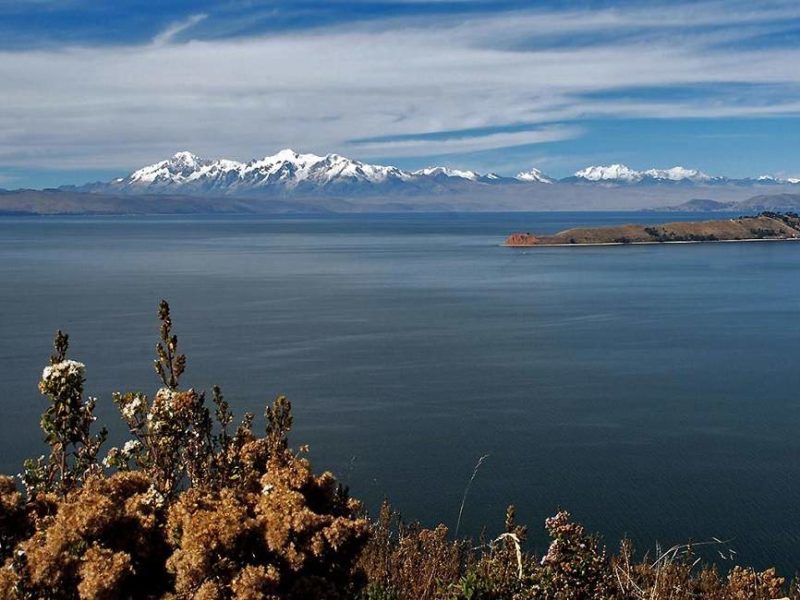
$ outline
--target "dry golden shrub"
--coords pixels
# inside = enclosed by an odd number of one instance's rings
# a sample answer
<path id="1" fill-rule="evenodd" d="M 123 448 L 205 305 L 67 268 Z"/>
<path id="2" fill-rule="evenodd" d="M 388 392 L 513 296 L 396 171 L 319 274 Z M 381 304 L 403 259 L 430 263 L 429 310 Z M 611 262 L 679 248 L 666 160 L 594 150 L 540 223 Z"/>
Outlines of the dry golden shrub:
<path id="1" fill-rule="evenodd" d="M 784 578 L 777 576 L 775 569 L 771 568 L 761 572 L 757 572 L 753 569 L 736 566 L 730 572 L 728 576 L 728 586 L 731 600 L 747 600 L 752 598 L 765 599 L 771 599 L 780 598 L 783 594 Z"/>
<path id="2" fill-rule="evenodd" d="M 12 477 L 0 476 L 0 561 L 5 560 L 19 541 L 28 537 L 32 531 L 32 524 L 30 515 L 26 507 L 25 499 L 16 486 L 16 482 Z"/>
<path id="3" fill-rule="evenodd" d="M 336 598 L 345 597 L 354 590 L 351 578 L 352 566 L 366 538 L 368 530 L 367 520 L 355 517 L 360 508 L 358 503 L 344 495 L 329 473 L 314 477 L 307 460 L 292 456 L 288 451 L 270 459 L 258 492 L 226 490 L 210 492 L 192 489 L 185 491 L 170 509 L 167 526 L 175 550 L 166 565 L 175 578 L 175 590 L 178 597 L 187 598 L 199 593 L 209 594 L 212 590 L 224 597 Z"/>
<path id="4" fill-rule="evenodd" d="M 448 594 L 451 583 L 458 580 L 462 572 L 462 561 L 466 554 L 464 542 L 456 542 L 448 538 L 448 529 L 443 525 L 429 530 L 414 523 L 406 525 L 392 509 L 388 503 L 384 503 L 376 520 L 372 523 L 370 538 L 357 564 L 368 579 L 367 598 L 393 598 L 407 600 L 417 599 L 422 600 L 440 598 Z"/>
<path id="5" fill-rule="evenodd" d="M 15 581 L 23 596 L 34 597 L 72 598 L 79 589 L 81 597 L 112 597 L 121 589 L 143 594 L 160 592 L 166 583 L 164 567 L 167 549 L 161 525 L 160 506 L 149 491 L 150 482 L 142 472 L 116 473 L 109 477 L 95 477 L 86 481 L 83 487 L 69 493 L 59 504 L 55 515 L 42 520 L 36 533 L 18 546 L 16 561 L 7 563 L 2 570 L 4 578 Z"/>
<path id="6" fill-rule="evenodd" d="M 120 591 L 124 589 L 127 581 L 134 574 L 130 555 L 124 552 L 115 552 L 111 550 L 94 545 L 85 552 L 82 558 L 82 563 L 79 568 L 79 580 L 78 591 L 80 598 L 88 600 L 112 600 L 119 597 Z"/>

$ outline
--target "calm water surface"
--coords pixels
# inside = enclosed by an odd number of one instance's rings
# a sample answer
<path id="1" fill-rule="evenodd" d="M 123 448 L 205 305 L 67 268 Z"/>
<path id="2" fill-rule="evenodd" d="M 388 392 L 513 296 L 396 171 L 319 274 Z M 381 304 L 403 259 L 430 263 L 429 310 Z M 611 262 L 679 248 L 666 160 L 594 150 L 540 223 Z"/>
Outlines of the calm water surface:
<path id="1" fill-rule="evenodd" d="M 156 390 L 151 360 L 156 335 L 155 308 L 161 296 L 171 301 L 179 337 L 190 362 L 184 383 L 205 389 L 218 382 L 236 410 L 262 413 L 264 402 L 283 392 L 296 408 L 295 443 L 310 443 L 316 467 L 333 469 L 372 509 L 386 496 L 410 518 L 454 524 L 464 487 L 479 456 L 489 454 L 472 486 L 465 510 L 466 531 L 498 533 L 506 504 L 516 503 L 520 519 L 531 525 L 533 547 L 543 549 L 542 521 L 563 506 L 613 545 L 626 533 L 645 549 L 693 539 L 729 538 L 744 562 L 800 566 L 800 243 L 763 243 L 512 250 L 498 245 L 511 230 L 552 232 L 569 226 L 641 221 L 643 216 L 616 214 L 563 214 L 376 216 L 313 218 L 0 218 L 0 359 L 3 413 L 0 423 L 0 469 L 17 473 L 24 457 L 43 452 L 37 420 L 45 405 L 35 388 L 56 328 L 71 333 L 71 356 L 88 364 L 88 392 L 100 398 L 98 412 L 117 442 L 124 437 L 109 397 L 114 390 Z M 647 215 L 651 221 L 676 215 Z"/>

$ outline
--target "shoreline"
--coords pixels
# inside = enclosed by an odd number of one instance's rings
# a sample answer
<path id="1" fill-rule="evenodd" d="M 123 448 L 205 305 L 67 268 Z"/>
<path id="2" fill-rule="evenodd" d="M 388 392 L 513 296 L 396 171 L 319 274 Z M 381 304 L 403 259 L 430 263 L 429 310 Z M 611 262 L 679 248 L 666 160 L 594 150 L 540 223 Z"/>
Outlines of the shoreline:
<path id="1" fill-rule="evenodd" d="M 528 232 L 515 232 L 508 235 L 503 242 L 505 246 L 514 247 L 553 246 L 557 247 L 578 246 L 644 245 L 678 243 L 789 241 L 800 239 L 800 217 L 795 213 L 779 213 L 763 212 L 758 215 L 724 219 L 697 221 L 679 221 L 651 225 L 630 223 L 597 227 L 575 227 L 547 235 L 538 235 Z"/>
<path id="2" fill-rule="evenodd" d="M 757 242 L 795 242 L 800 241 L 800 237 L 792 238 L 754 238 L 722 240 L 686 240 L 664 241 L 643 241 L 621 242 L 602 242 L 580 243 L 564 243 L 550 244 L 546 243 L 532 244 L 500 244 L 501 247 L 520 249 L 521 248 L 571 247 L 590 247 L 613 246 L 656 245 L 685 244 L 707 244 L 730 243 Z"/>

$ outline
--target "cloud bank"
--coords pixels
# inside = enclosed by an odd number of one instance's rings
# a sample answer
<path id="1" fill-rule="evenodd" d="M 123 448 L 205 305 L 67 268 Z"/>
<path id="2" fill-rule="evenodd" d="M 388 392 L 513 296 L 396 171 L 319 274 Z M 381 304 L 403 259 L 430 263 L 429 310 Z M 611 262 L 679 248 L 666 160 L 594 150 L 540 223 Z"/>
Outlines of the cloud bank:
<path id="1" fill-rule="evenodd" d="M 518 10 L 496 13 L 395 17 L 282 32 L 273 31 L 234 37 L 218 35 L 229 25 L 204 14 L 189 15 L 162 29 L 146 43 L 131 45 L 73 45 L 0 51 L 0 166 L 77 169 L 102 168 L 126 170 L 186 148 L 202 154 L 248 159 L 286 146 L 317 153 L 336 152 L 362 159 L 448 155 L 547 143 L 581 136 L 583 120 L 598 118 L 726 118 L 800 115 L 800 46 L 790 34 L 800 23 L 800 10 L 795 2 L 765 2 L 754 10 L 752 3 L 734 1 L 587 10 Z"/>

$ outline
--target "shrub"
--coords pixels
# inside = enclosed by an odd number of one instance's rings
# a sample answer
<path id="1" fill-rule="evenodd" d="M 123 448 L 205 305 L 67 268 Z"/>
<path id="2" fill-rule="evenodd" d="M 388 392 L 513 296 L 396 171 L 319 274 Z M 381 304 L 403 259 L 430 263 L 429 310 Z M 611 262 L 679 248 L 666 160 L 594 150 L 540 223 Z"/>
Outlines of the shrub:
<path id="1" fill-rule="evenodd" d="M 351 499 L 330 473 L 314 475 L 307 459 L 289 449 L 287 435 L 292 425 L 291 404 L 282 396 L 266 409 L 267 431 L 261 438 L 253 433 L 253 415 L 246 415 L 234 433 L 228 431 L 233 417 L 219 387 L 213 390 L 214 415 L 205 404 L 204 393 L 178 387 L 186 366 L 185 356 L 179 353 L 167 302 L 160 303 L 158 315 L 161 324 L 155 369 L 162 385 L 151 399 L 143 393 L 115 394 L 114 399 L 133 437 L 120 448 L 110 448 L 101 465 L 97 458 L 106 433 L 91 434 L 95 399 L 84 400 L 85 365 L 67 359 L 68 337 L 60 332 L 56 335 L 55 352 L 43 374 L 40 389 L 50 402 L 41 420 L 50 455 L 25 464 L 23 496 L 9 477 L 0 479 L 0 548 L 4 562 L 0 572 L 0 598 L 79 598 L 344 598 L 356 594 L 363 581 L 355 576 L 353 565 L 368 536 L 368 525 L 356 500 Z"/>
<path id="2" fill-rule="evenodd" d="M 41 424 L 50 453 L 26 464 L 20 491 L 11 477 L 0 477 L 0 598 L 67 600 L 79 598 L 259 599 L 464 600 L 523 600 L 708 598 L 714 600 L 774 599 L 787 592 L 785 581 L 772 568 L 760 572 L 736 565 L 723 575 L 694 556 L 697 545 L 675 546 L 652 561 L 635 558 L 631 544 L 624 540 L 617 555 L 609 557 L 599 541 L 563 511 L 545 521 L 552 542 L 543 558 L 525 550 L 526 528 L 516 524 L 514 507 L 507 509 L 504 533 L 476 544 L 452 537 L 444 524 L 431 528 L 403 521 L 386 502 L 372 522 L 329 472 L 314 475 L 304 447 L 294 452 L 287 441 L 293 422 L 290 402 L 281 396 L 266 408 L 266 434 L 255 435 L 252 415 L 246 414 L 234 432 L 229 430 L 234 417 L 219 387 L 213 388 L 211 411 L 202 392 L 180 387 L 187 360 L 179 351 L 167 303 L 159 306 L 160 334 L 155 367 L 161 386 L 151 398 L 138 391 L 113 396 L 132 438 L 97 463 L 106 432 L 93 433 L 95 399 L 84 399 L 85 366 L 67 358 L 68 337 L 57 333 L 54 353 L 39 385 L 48 402 Z M 797 584 L 789 588 L 793 598 L 800 598 Z"/>

